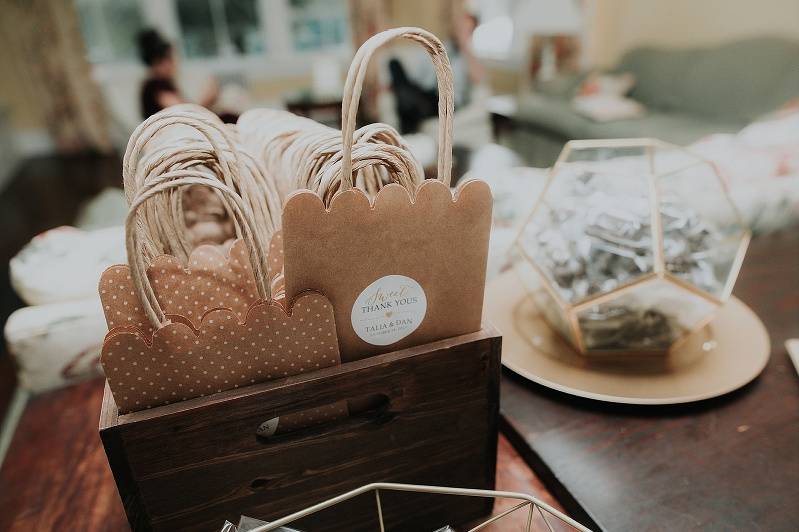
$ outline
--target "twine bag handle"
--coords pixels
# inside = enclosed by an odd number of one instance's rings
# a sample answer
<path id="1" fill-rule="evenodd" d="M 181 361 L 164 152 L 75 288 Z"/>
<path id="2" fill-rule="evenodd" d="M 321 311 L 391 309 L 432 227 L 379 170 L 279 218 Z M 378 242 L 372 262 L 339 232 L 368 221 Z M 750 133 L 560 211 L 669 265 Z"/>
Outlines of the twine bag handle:
<path id="1" fill-rule="evenodd" d="M 140 244 L 139 224 L 137 222 L 139 208 L 150 199 L 159 194 L 173 191 L 180 187 L 195 185 L 208 186 L 223 194 L 229 201 L 233 214 L 241 228 L 243 238 L 247 247 L 259 297 L 266 301 L 271 299 L 270 285 L 264 268 L 266 263 L 263 253 L 267 246 L 260 242 L 259 235 L 251 225 L 252 216 L 248 207 L 237 193 L 220 181 L 191 170 L 178 170 L 147 178 L 141 189 L 132 199 L 125 225 L 126 237 L 126 246 L 132 281 L 146 316 L 156 330 L 169 323 L 156 297 L 147 272 L 147 263 L 139 248 Z"/>
<path id="2" fill-rule="evenodd" d="M 214 115 L 208 116 L 210 112 L 200 107 L 189 104 L 183 104 L 168 108 L 150 117 L 140 124 L 130 137 L 123 160 L 123 184 L 129 203 L 135 195 L 140 184 L 136 179 L 138 171 L 137 165 L 147 143 L 161 131 L 171 126 L 181 125 L 189 127 L 199 132 L 210 145 L 212 150 L 216 155 L 223 172 L 226 184 L 230 185 L 241 181 L 240 176 L 243 164 L 240 156 L 233 140 L 221 123 L 216 123 Z M 225 147 L 229 148 L 235 164 L 231 164 L 225 153 Z M 243 191 L 243 197 L 247 202 L 246 191 Z"/>
<path id="3" fill-rule="evenodd" d="M 253 227 L 262 241 L 268 242 L 281 223 L 279 215 L 281 208 L 278 190 L 255 160 L 240 149 L 240 139 L 235 128 L 227 127 L 214 115 L 204 108 L 191 104 L 181 104 L 162 111 L 145 120 L 131 135 L 123 161 L 123 179 L 129 204 L 138 193 L 144 182 L 155 174 L 190 168 L 196 165 L 208 167 L 209 177 L 215 177 L 237 193 L 255 216 Z M 172 193 L 173 201 L 165 203 L 161 201 L 147 207 L 144 219 L 151 230 L 157 230 L 158 225 L 165 225 L 160 232 L 170 254 L 178 254 L 185 259 L 190 255 L 191 247 L 180 229 L 182 222 L 182 209 Z M 190 128 L 199 133 L 201 138 L 177 139 L 159 145 L 143 159 L 145 148 L 158 134 L 171 126 L 181 126 Z M 225 209 L 232 212 L 227 196 L 217 190 Z M 237 235 L 242 236 L 237 218 L 232 215 Z M 166 218 L 173 218 L 173 224 L 162 224 Z"/>
<path id="4" fill-rule="evenodd" d="M 395 182 L 413 194 L 417 183 L 417 162 L 406 149 L 391 145 L 381 145 L 378 151 L 373 144 L 359 143 L 354 145 L 349 153 L 353 171 L 357 174 L 359 180 L 364 187 L 380 187 L 376 182 L 368 183 L 362 171 L 376 171 L 377 165 L 382 166 Z M 341 152 L 336 152 L 330 158 L 322 172 L 317 175 L 311 184 L 318 192 L 327 206 L 341 187 L 343 180 L 337 183 L 334 178 L 342 174 L 343 156 Z"/>
<path id="5" fill-rule="evenodd" d="M 402 38 L 421 44 L 430 56 L 436 71 L 439 94 L 438 110 L 439 114 L 438 149 L 438 179 L 449 187 L 451 180 L 453 116 L 454 110 L 454 86 L 452 69 L 444 47 L 440 40 L 431 33 L 420 28 L 402 27 L 378 33 L 366 41 L 358 50 L 349 69 L 345 85 L 342 106 L 342 159 L 341 190 L 347 190 L 353 187 L 352 170 L 352 149 L 359 101 L 368 64 L 375 51 L 392 40 Z"/>
<path id="6" fill-rule="evenodd" d="M 139 222 L 146 227 L 150 238 L 158 241 L 161 246 L 156 246 L 154 242 L 146 242 L 144 245 L 150 257 L 165 252 L 179 257 L 185 260 L 190 254 L 192 247 L 187 237 L 183 215 L 182 199 L 180 194 L 170 194 L 168 200 L 159 202 L 156 206 L 153 201 L 145 208 Z M 160 175 L 172 171 L 190 169 L 206 172 L 200 166 L 209 168 L 209 177 L 217 165 L 215 160 L 204 150 L 192 148 L 188 142 L 183 145 L 172 145 L 160 147 L 147 158 L 142 174 L 146 176 Z M 225 197 L 220 194 L 227 213 L 231 210 Z M 137 184 L 129 198 L 134 198 L 140 185 Z M 171 219 L 173 223 L 162 223 L 167 219 Z M 241 233 L 236 225 L 237 234 Z"/>
<path id="7" fill-rule="evenodd" d="M 244 199 L 246 190 L 250 188 L 248 196 L 255 199 L 250 205 L 264 226 L 264 230 L 270 235 L 280 226 L 280 213 L 281 209 L 279 192 L 275 180 L 268 177 L 269 173 L 249 152 L 230 149 L 223 153 L 238 154 L 241 162 L 242 178 L 234 184 Z M 206 149 L 202 140 L 192 140 L 184 143 L 185 147 L 173 145 L 163 147 L 147 161 L 143 171 L 148 175 L 158 174 L 172 170 L 188 169 L 197 166 L 205 167 L 218 176 L 224 173 L 224 167 L 218 159 L 218 155 Z M 229 180 L 225 179 L 224 182 L 230 186 Z"/>
<path id="8" fill-rule="evenodd" d="M 129 206 L 145 181 L 153 174 L 165 172 L 178 160 L 182 160 L 189 165 L 193 163 L 204 164 L 199 160 L 192 160 L 192 152 L 184 149 L 185 140 L 172 141 L 159 147 L 145 161 L 141 160 L 147 145 L 161 132 L 172 126 L 182 126 L 190 128 L 200 133 L 202 138 L 210 144 L 210 148 L 216 159 L 223 182 L 232 188 L 241 190 L 243 200 L 248 201 L 246 186 L 241 177 L 242 171 L 242 162 L 231 137 L 217 118 L 204 108 L 191 104 L 180 104 L 161 111 L 148 118 L 136 128 L 129 139 L 123 159 L 123 184 Z M 190 247 L 183 234 L 178 230 L 179 220 L 175 219 L 163 237 L 170 253 L 184 255 L 186 259 L 190 253 Z M 180 217 L 176 208 L 180 202 L 171 201 L 171 212 L 166 212 L 167 204 L 152 205 L 147 207 L 148 214 L 143 218 L 152 231 L 168 217 Z M 234 159 L 233 164 L 226 158 L 225 147 L 231 152 Z M 239 233 L 238 223 L 234 222 Z"/>

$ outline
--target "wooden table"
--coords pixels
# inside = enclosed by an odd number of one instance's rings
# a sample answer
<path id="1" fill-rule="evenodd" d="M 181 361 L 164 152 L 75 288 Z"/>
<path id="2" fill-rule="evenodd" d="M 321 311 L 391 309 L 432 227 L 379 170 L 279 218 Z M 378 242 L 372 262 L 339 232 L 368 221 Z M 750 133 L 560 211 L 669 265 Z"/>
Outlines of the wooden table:
<path id="1" fill-rule="evenodd" d="M 88 531 L 94 532 L 128 530 L 128 526 L 120 499 L 104 454 L 97 431 L 103 384 L 102 380 L 95 380 L 36 397 L 29 402 L 17 428 L 7 456 L 0 470 L 0 531 Z M 497 489 L 529 493 L 556 507 L 561 508 L 504 437 L 500 437 L 497 470 Z M 516 512 L 503 519 L 503 530 L 523 530 L 523 515 Z M 497 513 L 513 505 L 512 500 L 498 502 L 494 509 Z"/>
<path id="2" fill-rule="evenodd" d="M 799 232 L 787 230 L 780 234 L 753 240 L 734 292 L 760 316 L 769 331 L 772 346 L 771 359 L 763 374 L 751 384 L 727 396 L 690 405 L 663 407 L 635 407 L 578 399 L 528 382 L 506 370 L 502 382 L 502 408 L 505 434 L 577 521 L 597 530 L 743 530 L 792 531 L 799 530 L 799 380 L 784 347 L 785 339 L 799 336 Z"/>

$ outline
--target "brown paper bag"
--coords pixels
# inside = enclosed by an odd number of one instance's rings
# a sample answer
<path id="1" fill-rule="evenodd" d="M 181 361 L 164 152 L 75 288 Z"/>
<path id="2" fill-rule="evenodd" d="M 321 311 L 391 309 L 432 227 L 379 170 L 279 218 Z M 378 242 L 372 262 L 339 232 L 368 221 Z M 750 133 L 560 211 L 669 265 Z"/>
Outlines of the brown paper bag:
<path id="1" fill-rule="evenodd" d="M 430 33 L 417 28 L 399 28 L 373 36 L 358 50 L 348 74 L 342 111 L 343 148 L 340 169 L 340 189 L 327 207 L 318 195 L 310 191 L 299 191 L 290 195 L 285 202 L 282 220 L 286 296 L 290 299 L 309 289 L 325 294 L 333 306 L 342 360 L 347 361 L 480 330 L 492 201 L 489 188 L 484 182 L 472 180 L 461 184 L 453 194 L 450 189 L 453 98 L 452 73 L 443 45 Z M 431 57 L 437 72 L 439 88 L 439 120 L 438 180 L 425 181 L 412 191 L 391 183 L 380 190 L 372 203 L 364 191 L 352 187 L 352 146 L 358 100 L 368 61 L 377 48 L 396 38 L 405 38 L 422 45 Z"/>

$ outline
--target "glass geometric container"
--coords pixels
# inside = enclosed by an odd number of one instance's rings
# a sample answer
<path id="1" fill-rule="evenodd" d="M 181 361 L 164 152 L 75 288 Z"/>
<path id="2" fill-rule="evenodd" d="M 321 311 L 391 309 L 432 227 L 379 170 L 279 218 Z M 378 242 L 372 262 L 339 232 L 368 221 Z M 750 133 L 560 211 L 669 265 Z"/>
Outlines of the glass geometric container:
<path id="1" fill-rule="evenodd" d="M 569 141 L 551 170 L 545 188 L 514 242 L 514 266 L 547 321 L 582 354 L 625 351 L 664 353 L 691 332 L 705 325 L 731 293 L 751 235 L 731 200 L 713 164 L 682 148 L 652 139 Z"/>

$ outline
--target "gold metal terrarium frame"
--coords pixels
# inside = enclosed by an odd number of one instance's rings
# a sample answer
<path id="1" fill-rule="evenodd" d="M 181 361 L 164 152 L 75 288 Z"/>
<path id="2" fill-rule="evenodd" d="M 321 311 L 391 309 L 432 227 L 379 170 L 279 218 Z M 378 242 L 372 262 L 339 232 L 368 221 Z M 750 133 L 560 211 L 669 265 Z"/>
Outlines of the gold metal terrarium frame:
<path id="1" fill-rule="evenodd" d="M 717 310 L 730 296 L 751 238 L 751 233 L 731 198 L 727 185 L 719 176 L 714 164 L 684 148 L 652 138 L 635 138 L 631 139 L 574 140 L 566 144 L 555 163 L 549 170 L 546 182 L 515 238 L 511 247 L 535 271 L 543 288 L 556 304 L 568 323 L 569 332 L 574 340 L 564 338 L 582 354 L 599 354 L 618 353 L 618 350 L 587 349 L 578 320 L 578 314 L 584 310 L 619 297 L 645 284 L 663 280 L 712 304 L 715 308 L 713 312 L 674 340 L 666 350 L 651 350 L 651 354 L 665 354 L 679 347 L 687 337 L 705 327 L 713 318 Z M 645 148 L 650 171 L 645 174 L 648 179 L 651 223 L 651 235 L 653 246 L 653 271 L 642 275 L 607 292 L 588 296 L 576 303 L 567 302 L 556 288 L 550 283 L 546 274 L 520 243 L 526 227 L 534 218 L 543 204 L 547 193 L 571 151 L 592 148 L 629 148 L 634 147 Z M 718 295 L 707 292 L 667 271 L 664 259 L 664 240 L 661 223 L 659 192 L 656 183 L 657 179 L 676 174 L 702 164 L 707 164 L 713 167 L 721 189 L 735 219 L 742 230 L 739 244 L 722 292 Z M 659 174 L 654 171 L 654 158 L 656 149 L 677 150 L 694 158 L 694 162 Z M 557 327 L 553 327 L 560 335 L 565 336 Z"/>
<path id="2" fill-rule="evenodd" d="M 525 532 L 562 530 L 566 529 L 581 532 L 590 532 L 590 530 L 552 507 L 530 495 L 522 493 L 486 490 L 390 483 L 373 483 L 356 489 L 271 522 L 254 528 L 250 532 L 265 532 L 276 531 L 302 518 L 366 493 L 374 493 L 376 513 L 380 532 L 387 530 L 383 515 L 383 504 L 380 496 L 380 492 L 399 492 L 500 499 L 512 499 L 518 501 L 513 506 L 469 528 L 468 532 L 475 532 L 485 529 L 510 514 L 516 512 L 527 512 L 524 528 Z"/>

